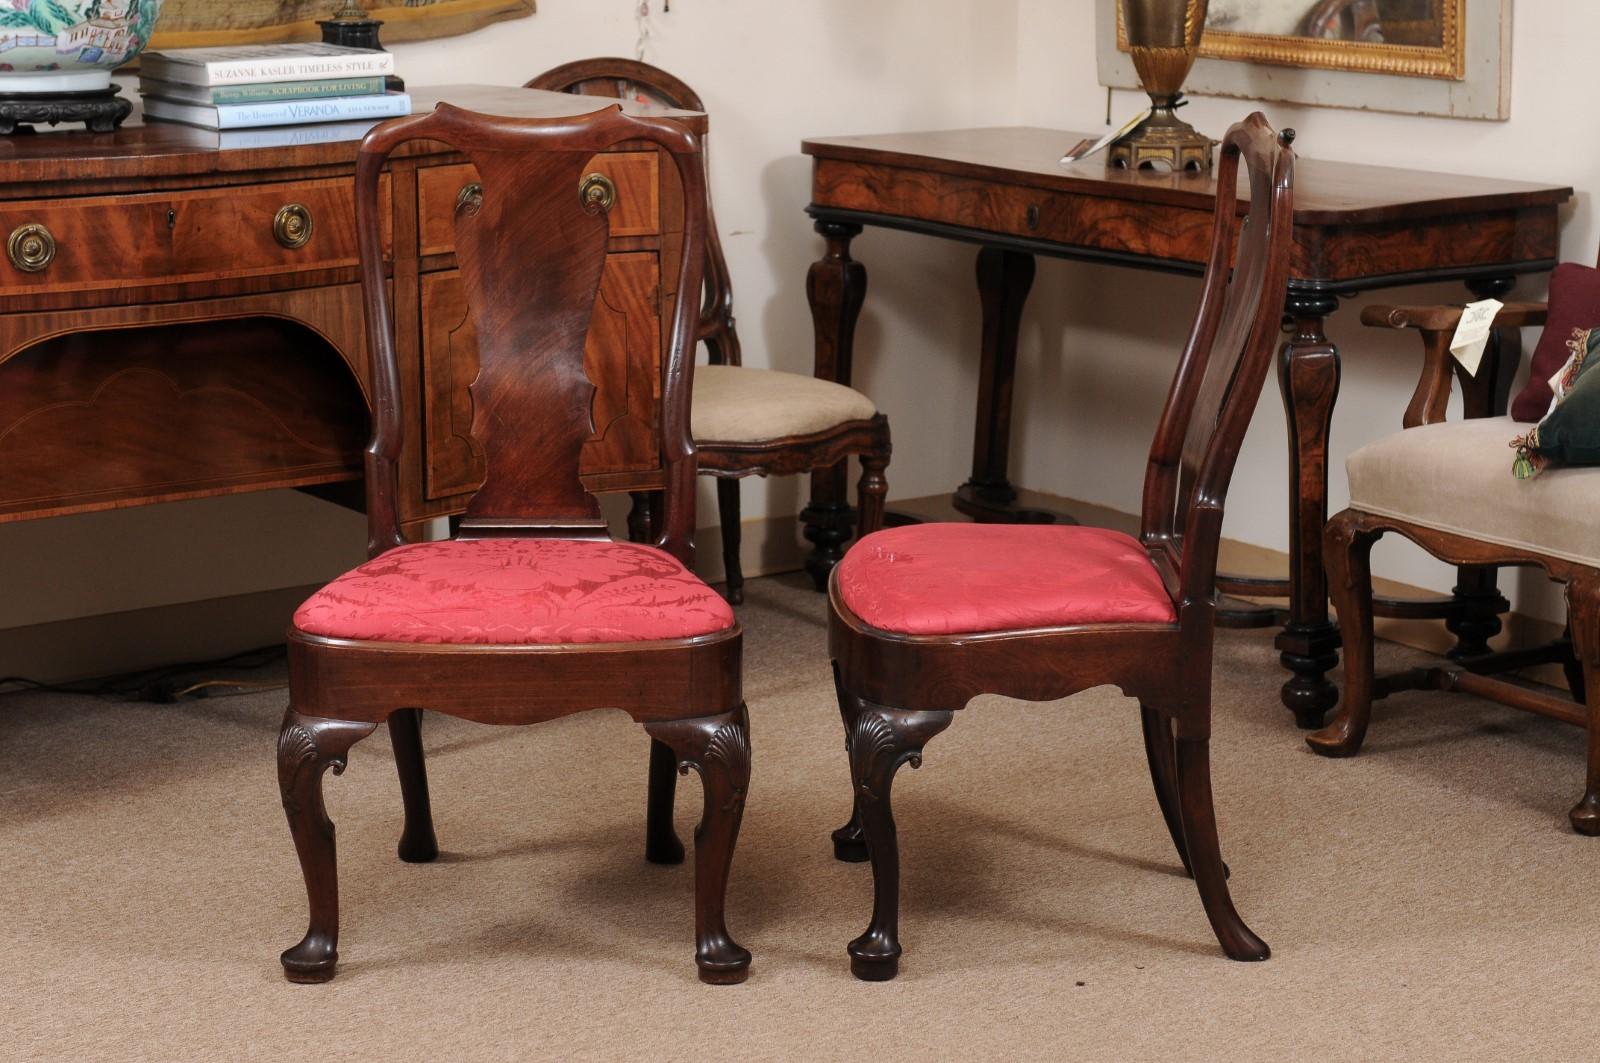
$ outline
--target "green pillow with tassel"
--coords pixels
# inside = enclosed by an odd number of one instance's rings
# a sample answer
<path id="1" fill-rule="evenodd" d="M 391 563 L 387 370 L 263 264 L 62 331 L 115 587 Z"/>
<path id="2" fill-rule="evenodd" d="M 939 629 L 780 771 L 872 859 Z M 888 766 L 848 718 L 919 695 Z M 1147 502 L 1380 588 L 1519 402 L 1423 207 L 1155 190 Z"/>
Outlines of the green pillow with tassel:
<path id="1" fill-rule="evenodd" d="M 1517 452 L 1512 471 L 1518 479 L 1532 478 L 1549 465 L 1583 466 L 1600 464 L 1600 329 L 1575 329 L 1568 343 L 1572 356 L 1551 381 L 1555 398 L 1545 417 L 1527 434 L 1512 440 L 1511 445 Z"/>

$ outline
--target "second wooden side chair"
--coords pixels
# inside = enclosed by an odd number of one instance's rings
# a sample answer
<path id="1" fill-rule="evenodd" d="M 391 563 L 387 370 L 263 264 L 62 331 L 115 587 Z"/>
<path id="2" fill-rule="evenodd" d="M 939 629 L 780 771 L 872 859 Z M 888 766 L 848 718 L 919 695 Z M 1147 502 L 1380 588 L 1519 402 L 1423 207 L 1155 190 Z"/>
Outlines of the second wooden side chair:
<path id="1" fill-rule="evenodd" d="M 485 116 L 442 104 L 436 110 L 380 125 L 362 143 L 357 164 L 357 221 L 371 365 L 374 430 L 365 465 L 371 560 L 331 582 L 297 610 L 289 636 L 290 703 L 279 738 L 278 767 L 283 803 L 305 878 L 311 916 L 305 937 L 281 956 L 289 980 L 316 983 L 334 977 L 340 928 L 333 827 L 321 796 L 326 771 L 342 772 L 349 748 L 387 720 L 399 770 L 405 817 L 399 857 L 417 863 L 437 856 L 419 726 L 422 709 L 492 724 L 528 724 L 599 708 L 623 708 L 651 737 L 646 857 L 667 864 L 684 857 L 671 825 L 675 772 L 697 770 L 704 790 L 703 817 L 695 833 L 695 930 L 700 978 L 717 984 L 743 981 L 751 959 L 724 926 L 724 897 L 750 773 L 750 749 L 740 675 L 741 632 L 727 603 L 689 571 L 694 523 L 694 455 L 688 422 L 697 292 L 704 256 L 704 172 L 698 139 L 674 121 L 630 116 L 617 104 L 574 118 Z M 481 370 L 472 386 L 474 438 L 486 459 L 486 475 L 451 540 L 408 544 L 401 536 L 396 508 L 402 389 L 382 243 L 380 172 L 391 152 L 414 140 L 442 141 L 477 166 L 483 193 L 455 206 L 456 250 L 478 337 Z M 666 484 L 659 537 L 653 546 L 615 542 L 579 475 L 580 452 L 592 429 L 593 384 L 585 375 L 585 342 L 607 257 L 610 201 L 580 189 L 594 155 L 627 140 L 658 146 L 677 169 L 684 193 L 684 246 L 661 395 L 659 448 Z"/>
<path id="2" fill-rule="evenodd" d="M 847 386 L 805 375 L 743 366 L 734 317 L 730 275 L 721 247 L 708 193 L 705 209 L 708 219 L 704 291 L 698 337 L 707 347 L 709 364 L 696 369 L 691 426 L 698 450 L 700 473 L 716 478 L 728 599 L 735 604 L 742 602 L 740 478 L 755 475 L 793 475 L 830 467 L 854 455 L 863 467 L 859 488 L 859 535 L 880 528 L 887 485 L 885 474 L 891 451 L 888 421 L 867 396 Z M 595 58 L 564 64 L 531 79 L 525 88 L 647 100 L 675 108 L 704 112 L 700 96 L 671 73 L 638 61 L 620 58 Z M 864 286 L 866 274 L 857 267 L 857 281 Z"/>
<path id="3" fill-rule="evenodd" d="M 852 821 L 833 835 L 838 858 L 871 861 L 875 895 L 869 927 L 847 946 L 854 974 L 867 981 L 894 978 L 899 962 L 899 849 L 890 801 L 893 778 L 902 765 L 921 766 L 924 745 L 981 693 L 1045 702 L 1109 683 L 1138 701 L 1156 798 L 1181 862 L 1194 879 L 1210 923 L 1225 953 L 1234 960 L 1265 960 L 1270 951 L 1235 912 L 1221 859 L 1210 781 L 1211 696 L 1217 557 L 1227 487 L 1276 345 L 1292 244 L 1292 132 L 1279 139 L 1259 113 L 1229 130 L 1221 143 L 1213 234 L 1200 304 L 1149 453 L 1140 538 L 1101 528 L 1050 525 L 928 524 L 891 528 L 857 542 L 832 573 L 830 644 L 854 790 Z M 1249 179 L 1249 209 L 1240 234 L 1235 179 L 1242 164 Z"/>

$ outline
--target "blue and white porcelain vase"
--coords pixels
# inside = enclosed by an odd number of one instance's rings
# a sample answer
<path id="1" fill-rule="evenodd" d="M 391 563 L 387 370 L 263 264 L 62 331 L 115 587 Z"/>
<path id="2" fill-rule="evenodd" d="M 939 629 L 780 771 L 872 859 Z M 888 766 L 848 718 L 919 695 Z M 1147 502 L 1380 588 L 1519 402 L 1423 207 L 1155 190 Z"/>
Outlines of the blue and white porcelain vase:
<path id="1" fill-rule="evenodd" d="M 112 70 L 134 59 L 148 43 L 162 5 L 162 0 L 0 0 L 0 93 L 20 93 L 59 96 L 65 93 L 96 92 L 109 90 Z"/>

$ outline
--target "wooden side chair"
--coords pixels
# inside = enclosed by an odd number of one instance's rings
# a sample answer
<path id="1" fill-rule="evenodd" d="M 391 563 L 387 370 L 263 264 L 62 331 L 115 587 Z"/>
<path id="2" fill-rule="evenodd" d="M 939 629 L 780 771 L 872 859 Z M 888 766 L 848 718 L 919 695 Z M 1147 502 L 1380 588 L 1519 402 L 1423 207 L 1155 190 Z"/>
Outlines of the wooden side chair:
<path id="1" fill-rule="evenodd" d="M 1418 329 L 1424 344 L 1423 371 L 1398 433 L 1363 447 L 1346 459 L 1351 504 L 1326 525 L 1324 557 L 1345 651 L 1342 701 L 1330 726 L 1306 738 L 1312 749 L 1327 757 L 1349 757 L 1359 752 L 1367 733 L 1373 701 L 1405 689 L 1462 690 L 1521 709 L 1587 727 L 1587 769 L 1584 793 L 1568 815 L 1573 829 L 1584 835 L 1600 835 L 1600 467 L 1551 468 L 1529 482 L 1513 478 L 1510 441 L 1531 427 L 1504 415 L 1488 415 L 1484 395 L 1465 394 L 1466 420 L 1445 420 L 1454 375 L 1462 375 L 1465 389 L 1482 386 L 1460 371 L 1448 349 L 1463 309 L 1458 306 L 1370 306 L 1362 314 L 1368 326 Z M 1542 647 L 1460 656 L 1449 663 L 1386 676 L 1375 676 L 1370 553 L 1374 542 L 1392 530 L 1439 559 L 1484 573 L 1492 591 L 1494 566 L 1536 567 L 1565 585 L 1569 635 Z M 1542 663 L 1560 663 L 1564 669 L 1572 699 L 1493 677 L 1498 673 Z M 1495 324 L 1509 328 L 1544 325 L 1548 310 L 1542 303 L 1509 303 L 1497 314 Z"/>
<path id="2" fill-rule="evenodd" d="M 357 159 L 357 221 L 373 383 L 374 432 L 365 463 L 371 561 L 334 580 L 297 610 L 289 635 L 290 698 L 277 750 L 282 799 L 306 881 L 311 917 L 304 939 L 281 956 L 290 981 L 321 982 L 334 976 L 339 923 L 334 834 L 321 796 L 324 772 L 342 772 L 349 747 L 387 720 L 395 749 L 406 813 L 399 857 L 424 862 L 437 856 L 419 727 L 422 709 L 492 724 L 532 724 L 595 708 L 624 708 L 651 736 L 646 857 L 670 864 L 684 856 L 671 825 L 675 769 L 699 771 L 705 807 L 695 838 L 697 964 L 702 981 L 743 981 L 751 958 L 724 926 L 724 896 L 750 772 L 750 749 L 740 687 L 741 632 L 727 604 L 685 567 L 692 554 L 694 455 L 687 424 L 697 292 L 704 258 L 704 171 L 698 140 L 675 122 L 627 115 L 617 105 L 570 119 L 492 117 L 442 105 L 432 112 L 383 124 L 366 136 Z M 448 143 L 478 167 L 484 195 L 456 206 L 456 247 L 480 343 L 481 371 L 473 385 L 474 435 L 487 460 L 487 475 L 451 540 L 407 544 L 400 534 L 396 506 L 402 394 L 381 244 L 380 170 L 393 149 L 423 139 Z M 683 182 L 685 247 L 661 401 L 661 457 L 667 477 L 661 534 L 653 546 L 615 542 L 578 473 L 595 390 L 584 374 L 585 340 L 608 247 L 606 204 L 579 192 L 589 159 L 623 140 L 665 148 Z"/>
<path id="3" fill-rule="evenodd" d="M 830 467 L 852 455 L 860 459 L 859 528 L 863 535 L 881 527 L 891 445 L 887 420 L 870 399 L 855 389 L 811 376 L 743 366 L 733 312 L 732 288 L 708 193 L 705 285 L 698 336 L 707 346 L 709 364 L 696 370 L 691 422 L 702 474 L 716 477 L 728 600 L 737 605 L 742 599 L 739 479 L 750 475 L 792 475 Z M 622 58 L 595 58 L 564 64 L 531 79 L 524 87 L 600 96 L 645 99 L 679 109 L 705 111 L 699 96 L 679 78 L 649 64 Z"/>
<path id="4" fill-rule="evenodd" d="M 1157 801 L 1182 863 L 1197 883 L 1205 910 L 1226 955 L 1237 960 L 1265 960 L 1269 948 L 1242 922 L 1230 899 L 1216 829 L 1209 775 L 1212 654 L 1216 607 L 1215 574 L 1225 492 L 1275 346 L 1291 248 L 1293 133 L 1276 136 L 1259 113 L 1230 129 L 1222 142 L 1214 230 L 1199 308 L 1150 451 L 1140 539 L 1105 529 L 1074 526 L 927 524 L 892 528 L 864 538 L 845 555 L 830 583 L 830 643 L 856 801 L 851 822 L 833 834 L 836 857 L 872 861 L 874 901 L 870 927 L 847 946 L 854 974 L 869 981 L 893 978 L 898 966 L 899 853 L 890 802 L 892 780 L 902 764 L 921 765 L 923 747 L 973 698 L 985 692 L 1030 700 L 1054 700 L 1108 683 L 1138 700 Z M 1242 159 L 1251 202 L 1239 236 L 1235 188 Z"/>

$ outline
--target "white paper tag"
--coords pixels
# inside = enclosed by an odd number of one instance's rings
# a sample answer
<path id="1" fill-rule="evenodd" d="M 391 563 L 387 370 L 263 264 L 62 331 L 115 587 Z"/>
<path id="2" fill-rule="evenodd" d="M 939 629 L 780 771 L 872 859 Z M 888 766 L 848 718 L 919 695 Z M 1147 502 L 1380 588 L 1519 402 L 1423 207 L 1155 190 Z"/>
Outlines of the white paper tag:
<path id="1" fill-rule="evenodd" d="M 1579 359 L 1579 353 L 1576 351 L 1564 362 L 1560 369 L 1548 379 L 1548 383 L 1552 390 L 1553 398 L 1550 408 L 1551 412 L 1564 398 L 1572 381 L 1566 379 L 1574 364 Z"/>
<path id="2" fill-rule="evenodd" d="M 1466 304 L 1450 345 L 1450 351 L 1471 377 L 1475 376 L 1480 364 L 1495 317 L 1504 304 L 1498 300 L 1488 299 Z"/>
<path id="3" fill-rule="evenodd" d="M 1097 152 L 1113 141 L 1129 133 L 1152 113 L 1148 108 L 1139 113 L 1119 128 L 1109 131 L 1099 138 L 1094 140 L 1086 139 L 1080 141 L 1071 148 L 1060 158 L 1059 163 L 1065 165 L 1085 158 Z"/>

